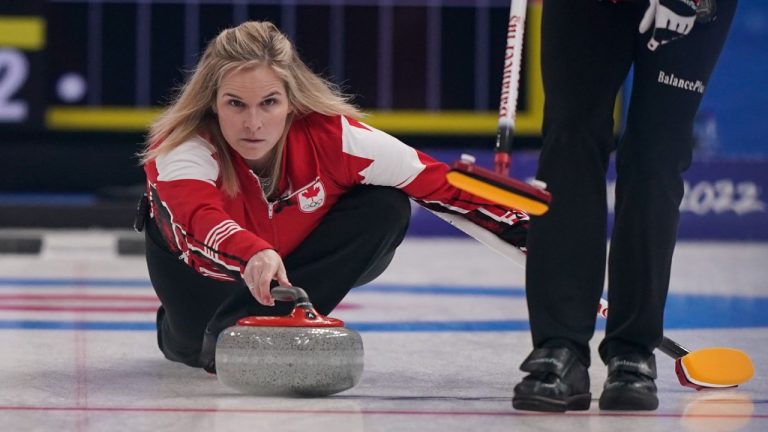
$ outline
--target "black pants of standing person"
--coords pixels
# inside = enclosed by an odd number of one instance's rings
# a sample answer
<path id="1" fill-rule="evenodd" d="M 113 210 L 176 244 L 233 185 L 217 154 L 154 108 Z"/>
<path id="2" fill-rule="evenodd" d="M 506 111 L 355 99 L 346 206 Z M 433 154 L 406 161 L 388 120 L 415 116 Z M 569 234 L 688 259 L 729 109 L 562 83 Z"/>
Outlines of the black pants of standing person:
<path id="1" fill-rule="evenodd" d="M 359 186 L 342 197 L 334 206 L 320 224 L 284 261 L 289 279 L 294 285 L 305 289 L 318 312 L 325 315 L 331 312 L 352 288 L 370 282 L 381 274 L 391 262 L 396 249 L 403 239 L 410 220 L 410 204 L 406 195 L 394 188 L 365 186 Z M 277 301 L 274 307 L 265 306 L 258 303 L 243 283 L 218 281 L 204 277 L 185 264 L 169 251 L 155 223 L 149 220 L 146 231 L 146 256 L 151 282 L 162 304 L 157 313 L 157 336 L 160 349 L 168 359 L 214 372 L 215 337 L 223 330 L 245 316 L 272 316 L 289 314 L 292 304 Z"/>
<path id="2" fill-rule="evenodd" d="M 597 306 L 605 280 L 607 212 L 605 179 L 610 155 L 615 149 L 617 176 L 614 225 L 608 262 L 608 296 L 610 308 L 605 337 L 598 349 L 603 360 L 635 353 L 648 356 L 661 341 L 664 311 L 683 189 L 682 174 L 692 162 L 692 125 L 708 80 L 724 44 L 737 1 L 719 0 L 716 21 L 696 24 L 690 34 L 651 51 L 646 46 L 651 33 L 640 35 L 637 28 L 648 2 L 616 2 L 589 0 L 544 0 L 542 34 L 542 65 L 545 99 L 543 142 L 537 177 L 545 182 L 554 197 L 548 214 L 533 218 L 529 230 L 526 292 L 534 347 L 565 347 L 574 350 L 587 367 L 590 363 L 589 341 L 594 333 Z M 613 113 L 615 98 L 632 65 L 634 77 L 625 132 L 615 147 Z"/>

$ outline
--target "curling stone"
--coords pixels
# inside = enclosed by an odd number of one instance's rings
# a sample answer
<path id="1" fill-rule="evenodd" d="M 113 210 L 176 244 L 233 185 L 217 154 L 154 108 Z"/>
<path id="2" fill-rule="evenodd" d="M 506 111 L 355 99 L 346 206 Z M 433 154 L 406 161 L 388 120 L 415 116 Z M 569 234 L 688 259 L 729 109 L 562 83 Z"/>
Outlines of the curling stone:
<path id="1" fill-rule="evenodd" d="M 277 396 L 326 396 L 349 389 L 359 382 L 363 369 L 363 346 L 361 337 L 357 332 L 343 327 L 343 321 L 321 315 L 312 306 L 305 291 L 297 287 L 276 287 L 271 291 L 275 300 L 295 302 L 294 310 L 288 315 L 276 317 L 262 316 L 253 316 L 240 319 L 235 325 L 222 331 L 218 338 L 215 352 L 217 376 L 221 383 L 247 394 Z"/>

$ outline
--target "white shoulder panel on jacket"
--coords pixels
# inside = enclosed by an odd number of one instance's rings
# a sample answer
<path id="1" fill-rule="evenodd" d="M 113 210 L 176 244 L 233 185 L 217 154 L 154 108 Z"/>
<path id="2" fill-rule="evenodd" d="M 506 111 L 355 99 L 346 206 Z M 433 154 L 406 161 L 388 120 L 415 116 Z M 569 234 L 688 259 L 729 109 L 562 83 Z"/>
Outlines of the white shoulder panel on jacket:
<path id="1" fill-rule="evenodd" d="M 364 124 L 366 129 L 350 124 L 347 118 L 341 115 L 343 150 L 347 154 L 373 160 L 371 164 L 359 173 L 363 178 L 363 183 L 368 184 L 403 188 L 413 181 L 426 167 L 419 159 L 415 150 L 390 135 Z"/>
<path id="2" fill-rule="evenodd" d="M 200 136 L 195 136 L 164 155 L 157 157 L 156 162 L 159 181 L 169 181 L 186 179 L 203 180 L 214 185 L 219 173 L 219 167 L 218 163 L 212 156 L 215 151 L 214 147 Z"/>

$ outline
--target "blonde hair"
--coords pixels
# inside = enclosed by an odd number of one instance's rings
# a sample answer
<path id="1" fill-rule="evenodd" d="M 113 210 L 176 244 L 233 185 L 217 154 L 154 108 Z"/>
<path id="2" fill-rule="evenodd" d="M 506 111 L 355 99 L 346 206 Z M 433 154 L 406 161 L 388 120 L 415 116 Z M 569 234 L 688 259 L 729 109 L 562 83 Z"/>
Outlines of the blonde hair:
<path id="1" fill-rule="evenodd" d="M 280 174 L 281 158 L 287 132 L 293 118 L 314 112 L 326 115 L 344 115 L 358 118 L 364 116 L 351 102 L 351 97 L 342 93 L 338 86 L 318 76 L 305 65 L 286 36 L 273 23 L 252 21 L 223 31 L 207 45 L 203 55 L 192 74 L 181 88 L 171 104 L 150 127 L 145 149 L 140 155 L 143 164 L 165 154 L 200 132 L 206 133 L 217 151 L 221 171 L 223 190 L 232 197 L 239 192 L 239 186 L 230 155 L 213 109 L 217 91 L 224 76 L 231 71 L 267 65 L 281 78 L 285 86 L 291 111 L 286 122 L 286 128 L 271 155 L 269 181 L 264 191 L 266 197 L 275 192 Z"/>

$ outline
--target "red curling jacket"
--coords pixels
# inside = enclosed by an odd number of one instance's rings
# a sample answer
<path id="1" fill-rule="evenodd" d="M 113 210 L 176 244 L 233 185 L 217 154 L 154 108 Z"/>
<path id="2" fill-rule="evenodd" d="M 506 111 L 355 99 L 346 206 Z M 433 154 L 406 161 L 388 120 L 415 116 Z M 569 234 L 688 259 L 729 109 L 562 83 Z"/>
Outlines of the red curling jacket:
<path id="1" fill-rule="evenodd" d="M 233 280 L 233 273 L 242 273 L 249 259 L 259 251 L 270 248 L 275 250 L 283 257 L 292 252 L 315 228 L 341 195 L 357 185 L 364 184 L 397 187 L 423 206 L 436 210 L 458 213 L 499 235 L 510 229 L 518 230 L 527 226 L 528 216 L 520 211 L 506 209 L 449 185 L 444 178 L 449 167 L 406 145 L 389 135 L 349 117 L 311 114 L 293 120 L 286 139 L 278 188 L 280 198 L 270 202 L 264 195 L 258 178 L 238 153 L 229 149 L 241 190 L 235 197 L 223 193 L 217 153 L 213 145 L 198 135 L 145 165 L 151 212 L 170 249 L 202 275 L 219 280 Z"/>

